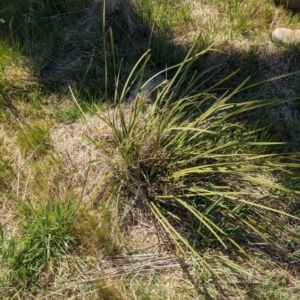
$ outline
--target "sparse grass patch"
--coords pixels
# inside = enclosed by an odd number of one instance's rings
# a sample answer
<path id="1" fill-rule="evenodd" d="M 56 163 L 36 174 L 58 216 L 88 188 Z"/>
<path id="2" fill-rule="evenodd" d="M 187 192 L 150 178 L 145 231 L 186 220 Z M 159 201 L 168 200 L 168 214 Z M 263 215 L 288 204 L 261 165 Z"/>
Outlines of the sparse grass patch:
<path id="1" fill-rule="evenodd" d="M 29 158 L 37 159 L 41 157 L 47 153 L 50 149 L 51 145 L 50 137 L 49 128 L 46 123 L 40 124 L 36 123 L 31 125 L 23 125 L 17 126 L 17 143 L 23 155 Z"/>
<path id="2" fill-rule="evenodd" d="M 120 285 L 115 283 L 111 283 L 107 282 L 103 279 L 102 279 L 97 282 L 93 284 L 93 288 L 95 289 L 98 299 L 109 300 L 119 299 L 122 300 L 128 299 L 128 298 L 125 294 L 120 288 Z"/>
<path id="3" fill-rule="evenodd" d="M 100 251 L 105 256 L 113 256 L 123 253 L 122 245 L 120 239 L 120 234 L 116 222 L 115 217 L 109 210 L 110 206 L 103 204 L 98 210 L 93 212 L 91 209 L 84 211 L 82 210 L 77 223 L 75 227 L 82 249 L 86 249 L 92 254 Z"/>
<path id="4" fill-rule="evenodd" d="M 299 295 L 299 290 L 296 286 L 297 284 L 295 281 L 295 287 L 292 288 L 292 293 L 286 292 L 289 290 L 288 285 L 289 285 L 289 281 L 294 280 L 286 274 L 279 274 L 275 275 L 274 273 L 268 276 L 268 277 L 263 283 L 254 285 L 253 288 L 248 291 L 246 295 L 250 299 L 281 299 L 285 300 L 292 299 L 297 299 Z"/>
<path id="5" fill-rule="evenodd" d="M 10 188 L 11 182 L 15 174 L 12 166 L 12 162 L 9 154 L 6 150 L 3 141 L 3 139 L 0 139 L 0 192 L 6 192 L 11 189 Z"/>
<path id="6" fill-rule="evenodd" d="M 142 20 L 151 27 L 155 28 L 160 33 L 163 35 L 174 33 L 181 35 L 186 32 L 185 26 L 191 21 L 190 16 L 192 7 L 190 6 L 188 2 L 175 0 L 176 1 L 167 1 L 157 0 L 151 1 L 147 0 L 145 1 L 131 1 L 136 5 L 138 9 L 138 15 L 140 15 Z"/>

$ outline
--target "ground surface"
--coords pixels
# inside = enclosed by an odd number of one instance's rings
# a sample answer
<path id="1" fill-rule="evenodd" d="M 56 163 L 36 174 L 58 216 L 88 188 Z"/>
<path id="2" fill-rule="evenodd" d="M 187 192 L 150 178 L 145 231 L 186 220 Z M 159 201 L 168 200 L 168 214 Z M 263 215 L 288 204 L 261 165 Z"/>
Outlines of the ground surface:
<path id="1" fill-rule="evenodd" d="M 49 39 L 31 40 L 29 24 L 26 38 L 16 29 L 16 36 L 9 36 L 9 29 L 0 39 L 0 186 L 1 232 L 5 238 L 0 246 L 0 253 L 4 262 L 10 246 L 9 240 L 17 241 L 22 235 L 21 225 L 26 221 L 27 202 L 43 207 L 52 199 L 58 199 L 65 204 L 79 194 L 83 204 L 75 223 L 76 246 L 66 255 L 48 264 L 34 287 L 19 290 L 1 278 L 0 288 L 7 299 L 13 298 L 18 299 L 299 299 L 299 255 L 293 260 L 288 261 L 274 253 L 260 257 L 260 261 L 268 270 L 268 276 L 251 267 L 250 263 L 245 261 L 244 266 L 250 267 L 237 276 L 234 266 L 221 264 L 233 254 L 224 252 L 217 248 L 208 250 L 205 254 L 208 259 L 219 255 L 220 260 L 211 260 L 214 267 L 222 277 L 220 282 L 212 279 L 190 255 L 180 258 L 168 238 L 158 234 L 157 223 L 136 211 L 127 212 L 132 220 L 120 231 L 111 219 L 106 207 L 107 193 L 101 181 L 108 167 L 99 148 L 91 140 L 111 139 L 111 129 L 94 113 L 100 108 L 107 115 L 113 114 L 113 110 L 98 100 L 102 97 L 112 99 L 114 74 L 105 81 L 105 56 L 112 57 L 112 46 L 108 43 L 105 48 L 98 36 L 102 29 L 100 1 L 83 1 L 85 9 L 76 18 L 76 22 L 70 17 L 60 32 L 35 31 L 31 32 Z M 288 145 L 289 151 L 299 151 L 300 141 L 300 119 L 298 101 L 289 101 L 299 95 L 300 52 L 295 45 L 289 47 L 273 44 L 270 38 L 271 31 L 278 27 L 300 28 L 299 13 L 271 1 L 200 0 L 196 1 L 111 1 L 107 3 L 106 27 L 113 28 L 117 67 L 122 60 L 124 71 L 120 76 L 121 85 L 125 83 L 126 77 L 137 59 L 149 45 L 152 49 L 151 65 L 146 70 L 146 79 L 184 57 L 194 40 L 200 35 L 198 50 L 211 46 L 214 50 L 207 53 L 198 61 L 199 69 L 205 70 L 215 66 L 214 76 L 204 85 L 211 85 L 239 68 L 238 75 L 225 84 L 222 90 L 231 90 L 250 75 L 249 84 L 293 72 L 292 76 L 281 78 L 240 96 L 288 100 L 275 109 L 271 109 L 265 122 L 274 122 L 275 129 Z M 17 13 L 0 4 L 0 27 L 10 24 L 12 15 Z M 168 81 L 172 77 L 171 71 L 162 73 L 159 82 Z M 130 118 L 132 103 L 124 107 L 125 117 Z M 299 245 L 291 245 L 290 253 L 299 252 Z M 2 277 L 10 271 L 6 266 L 0 273 Z M 294 226 L 299 235 L 299 222 L 295 222 Z M 52 16 L 44 16 L 40 18 L 46 22 Z M 74 98 L 78 100 L 82 108 L 78 108 Z M 133 88 L 129 98 L 136 94 Z M 152 99 L 146 89 L 146 98 Z M 106 86 L 112 91 L 104 92 Z M 111 63 L 108 73 L 114 68 Z M 281 243 L 288 242 L 281 237 Z"/>

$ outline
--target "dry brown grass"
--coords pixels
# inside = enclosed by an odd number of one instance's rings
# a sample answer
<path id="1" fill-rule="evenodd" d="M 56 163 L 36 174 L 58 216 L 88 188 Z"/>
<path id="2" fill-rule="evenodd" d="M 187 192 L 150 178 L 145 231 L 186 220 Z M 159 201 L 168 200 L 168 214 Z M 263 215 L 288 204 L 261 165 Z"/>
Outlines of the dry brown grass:
<path id="1" fill-rule="evenodd" d="M 12 172 L 15 174 L 6 174 L 8 181 L 6 184 L 5 189 L 7 193 L 0 192 L 1 221 L 1 226 L 8 232 L 13 232 L 16 227 L 16 213 L 13 209 L 10 198 L 6 195 L 11 193 L 13 194 L 20 195 L 20 184 L 19 180 L 20 170 L 24 162 L 21 157 L 21 153 L 10 135 L 8 135 L 3 124 L 0 124 L 0 140 L 2 140 L 2 146 L 0 150 L 2 160 L 0 161 L 2 164 L 5 160 L 9 161 L 7 166 L 8 172 Z"/>
<path id="2" fill-rule="evenodd" d="M 99 197 L 95 193 L 95 189 L 99 188 L 99 184 L 107 171 L 107 164 L 103 155 L 101 155 L 101 150 L 94 145 L 91 140 L 99 141 L 103 138 L 110 139 L 112 134 L 110 127 L 96 115 L 93 116 L 87 115 L 85 117 L 77 122 L 70 125 L 60 124 L 54 125 L 51 130 L 51 139 L 56 152 L 60 160 L 64 163 L 65 179 L 73 189 L 80 191 L 83 186 L 83 182 L 86 181 L 85 187 L 83 191 L 83 199 L 88 202 L 96 200 L 92 197 Z M 105 113 L 110 114 L 114 113 L 114 109 L 110 109 Z M 127 106 L 126 110 L 129 112 L 131 108 Z"/>

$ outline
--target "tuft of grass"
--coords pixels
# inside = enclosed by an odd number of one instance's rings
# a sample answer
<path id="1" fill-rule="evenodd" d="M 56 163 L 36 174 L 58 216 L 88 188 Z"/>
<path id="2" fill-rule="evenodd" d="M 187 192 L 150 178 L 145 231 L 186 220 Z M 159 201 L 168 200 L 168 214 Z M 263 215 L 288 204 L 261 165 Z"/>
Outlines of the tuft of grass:
<path id="1" fill-rule="evenodd" d="M 296 202 L 299 196 L 299 186 L 296 180 L 299 168 L 298 152 L 278 154 L 275 149 L 283 143 L 270 141 L 267 137 L 266 129 L 259 127 L 248 112 L 281 103 L 279 100 L 268 101 L 258 100 L 243 102 L 234 102 L 234 96 L 249 87 L 245 87 L 247 80 L 230 92 L 219 95 L 212 92 L 229 77 L 203 92 L 199 92 L 194 88 L 205 80 L 205 72 L 190 73 L 193 64 L 202 53 L 192 56 L 192 49 L 184 61 L 175 67 L 176 74 L 157 94 L 155 101 L 148 107 L 142 99 L 142 95 L 138 93 L 132 104 L 127 109 L 125 104 L 128 91 L 135 80 L 140 83 L 140 91 L 143 87 L 140 77 L 132 74 L 138 73 L 142 78 L 146 64 L 150 57 L 146 52 L 134 67 L 123 89 L 118 93 L 118 81 L 116 85 L 115 101 L 116 107 L 115 112 L 109 116 L 100 113 L 99 117 L 112 129 L 112 138 L 108 140 L 92 141 L 106 155 L 110 170 L 106 180 L 111 187 L 113 196 L 124 200 L 116 203 L 115 210 L 122 212 L 122 207 L 127 206 L 142 208 L 146 214 L 151 214 L 169 235 L 181 253 L 191 252 L 193 256 L 201 265 L 217 275 L 216 271 L 201 253 L 201 249 L 208 247 L 220 247 L 250 260 L 259 268 L 258 264 L 251 254 L 251 245 L 259 244 L 271 248 L 275 251 L 285 253 L 285 247 L 281 245 L 276 238 L 280 232 L 289 232 L 286 223 L 287 217 L 297 219 L 286 212 L 291 202 Z M 233 263 L 236 272 L 242 269 Z M 291 237 L 300 240 L 293 233 Z"/>
<path id="2" fill-rule="evenodd" d="M 34 205 L 28 200 L 24 203 L 20 203 L 20 212 L 24 217 L 20 230 L 20 237 L 7 240 L 4 245 L 2 252 L 2 263 L 7 271 L 5 279 L 16 287 L 26 287 L 36 283 L 43 271 L 45 271 L 50 262 L 57 260 L 71 252 L 76 243 L 75 228 L 75 224 L 77 217 L 79 204 L 78 199 L 70 198 L 65 204 L 60 200 L 50 200 Z"/>

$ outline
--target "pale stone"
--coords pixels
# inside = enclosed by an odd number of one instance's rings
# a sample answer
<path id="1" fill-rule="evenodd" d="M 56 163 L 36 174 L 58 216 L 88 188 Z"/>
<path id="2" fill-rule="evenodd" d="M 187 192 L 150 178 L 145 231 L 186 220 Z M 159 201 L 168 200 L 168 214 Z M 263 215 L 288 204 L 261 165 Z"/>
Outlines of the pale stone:
<path id="1" fill-rule="evenodd" d="M 300 0 L 280 0 L 280 3 L 287 5 L 287 7 L 294 8 L 300 8 Z"/>
<path id="2" fill-rule="evenodd" d="M 275 44 L 277 42 L 285 44 L 295 44 L 300 43 L 300 30 L 293 30 L 285 28 L 278 28 L 272 32 L 272 40 Z"/>

